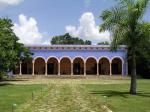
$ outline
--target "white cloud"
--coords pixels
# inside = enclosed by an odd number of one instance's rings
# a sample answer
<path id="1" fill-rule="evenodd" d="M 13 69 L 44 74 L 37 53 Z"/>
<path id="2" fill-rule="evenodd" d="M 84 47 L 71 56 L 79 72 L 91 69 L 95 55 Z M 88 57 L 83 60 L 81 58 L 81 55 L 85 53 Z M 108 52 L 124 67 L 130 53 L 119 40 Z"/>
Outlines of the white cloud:
<path id="1" fill-rule="evenodd" d="M 70 33 L 72 36 L 79 37 L 85 40 L 87 39 L 92 41 L 93 44 L 97 44 L 99 42 L 109 41 L 110 43 L 110 33 L 107 31 L 103 32 L 99 32 L 99 30 L 98 26 L 96 26 L 94 15 L 90 12 L 85 12 L 87 13 L 83 13 L 83 14 L 79 20 L 79 25 L 77 27 L 75 26 L 70 25 L 66 26 L 66 32 Z"/>
<path id="2" fill-rule="evenodd" d="M 13 5 L 17 5 L 24 0 L 0 0 L 0 4 Z"/>
<path id="3" fill-rule="evenodd" d="M 14 22 L 14 26 L 13 29 L 15 33 L 19 38 L 20 39 L 19 42 L 26 44 L 48 44 L 49 42 L 48 38 L 44 37 L 44 35 L 43 34 L 39 32 L 37 24 L 37 21 L 32 17 L 31 17 L 28 19 L 25 15 L 21 14 L 19 16 L 19 24 L 15 23 Z"/>
<path id="4" fill-rule="evenodd" d="M 0 0 L 0 8 L 1 10 L 6 8 L 8 6 L 12 6 L 17 5 L 23 1 L 24 0 Z"/>

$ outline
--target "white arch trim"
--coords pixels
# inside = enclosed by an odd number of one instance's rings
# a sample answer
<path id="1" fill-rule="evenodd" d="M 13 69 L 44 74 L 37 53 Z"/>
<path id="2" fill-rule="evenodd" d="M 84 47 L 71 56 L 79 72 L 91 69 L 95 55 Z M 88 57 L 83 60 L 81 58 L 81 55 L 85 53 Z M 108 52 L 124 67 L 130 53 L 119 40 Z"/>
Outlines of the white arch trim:
<path id="1" fill-rule="evenodd" d="M 69 59 L 72 64 L 72 60 L 71 57 L 67 56 L 64 56 L 60 58 L 60 63 L 62 59 L 67 58 Z"/>
<path id="2" fill-rule="evenodd" d="M 124 59 L 122 57 L 118 56 L 114 56 L 111 60 L 111 64 L 113 60 L 118 58 L 119 59 L 122 61 L 122 65 L 124 63 Z"/>
<path id="3" fill-rule="evenodd" d="M 35 59 L 42 58 L 45 62 L 46 63 L 47 62 L 45 58 L 42 56 L 38 56 L 34 58 L 33 61 L 34 62 L 37 60 Z"/>
<path id="4" fill-rule="evenodd" d="M 121 70 L 122 73 L 121 74 L 123 75 L 123 69 L 124 61 L 122 57 L 118 56 L 114 56 L 111 60 L 111 64 L 112 62 L 116 57 L 117 60 L 117 58 L 121 60 L 122 64 L 122 72 Z"/>
<path id="5" fill-rule="evenodd" d="M 89 58 L 94 58 L 96 61 L 97 64 L 97 58 L 94 56 L 88 56 L 85 60 L 85 64 Z"/>
<path id="6" fill-rule="evenodd" d="M 104 58 L 106 58 L 109 62 L 110 64 L 111 62 L 111 61 L 109 57 L 105 56 L 101 56 L 98 60 L 98 64 L 100 60 Z"/>
<path id="7" fill-rule="evenodd" d="M 47 63 L 49 59 L 54 58 L 58 61 L 58 64 L 60 62 L 59 58 L 55 56 L 49 56 L 46 60 Z"/>
<path id="8" fill-rule="evenodd" d="M 82 59 L 85 64 L 85 59 L 81 56 L 75 56 L 72 61 L 73 63 L 74 61 L 74 60 L 78 58 Z"/>

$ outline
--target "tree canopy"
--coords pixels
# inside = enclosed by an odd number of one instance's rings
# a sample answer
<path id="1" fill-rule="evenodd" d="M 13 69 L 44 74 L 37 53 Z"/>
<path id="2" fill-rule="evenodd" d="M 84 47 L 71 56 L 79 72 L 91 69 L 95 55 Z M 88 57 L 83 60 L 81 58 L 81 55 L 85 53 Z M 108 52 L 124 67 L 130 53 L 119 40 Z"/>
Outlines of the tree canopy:
<path id="1" fill-rule="evenodd" d="M 54 45 L 91 45 L 91 41 L 87 40 L 85 40 L 85 41 L 76 37 L 77 38 L 72 37 L 69 33 L 65 33 L 67 34 L 56 36 L 54 36 L 51 41 L 51 44 Z"/>
<path id="2" fill-rule="evenodd" d="M 109 45 L 111 44 L 107 41 L 103 41 L 105 42 L 100 42 L 96 44 L 98 45 Z"/>
<path id="3" fill-rule="evenodd" d="M 12 29 L 13 25 L 11 20 L 6 18 L 2 19 L 0 19 L 0 78 L 2 78 L 3 74 L 4 74 L 9 71 L 10 71 L 16 67 L 16 66 L 20 59 L 21 60 L 25 58 L 30 58 L 31 54 L 28 49 L 24 47 L 24 45 L 18 42 L 18 38 L 15 34 Z"/>
<path id="4" fill-rule="evenodd" d="M 138 51 L 137 52 L 137 74 L 139 74 L 143 77 L 146 78 L 150 78 L 150 23 L 143 23 L 140 28 L 140 31 L 142 35 L 141 36 L 145 38 L 148 38 L 148 40 L 141 43 L 140 46 L 137 47 Z"/>
<path id="5" fill-rule="evenodd" d="M 103 12 L 101 16 L 103 23 L 100 27 L 100 31 L 109 30 L 113 35 L 113 39 L 111 45 L 114 50 L 118 47 L 119 44 L 123 42 L 124 43 L 127 45 L 130 58 L 131 62 L 131 78 L 130 93 L 132 94 L 136 94 L 136 58 L 137 52 L 141 50 L 137 49 L 146 42 L 149 41 L 149 40 L 147 36 L 144 36 L 146 32 L 143 30 L 141 30 L 144 23 L 142 20 L 142 18 L 147 8 L 149 0 L 117 0 L 117 4 L 116 6 L 104 11 Z"/>

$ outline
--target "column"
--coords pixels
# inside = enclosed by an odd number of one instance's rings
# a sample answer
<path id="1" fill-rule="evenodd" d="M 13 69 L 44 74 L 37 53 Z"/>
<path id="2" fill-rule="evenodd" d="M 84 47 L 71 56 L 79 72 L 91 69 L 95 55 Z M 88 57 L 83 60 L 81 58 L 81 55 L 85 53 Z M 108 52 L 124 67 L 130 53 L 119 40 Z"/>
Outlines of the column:
<path id="1" fill-rule="evenodd" d="M 45 76 L 47 76 L 47 63 L 45 63 Z"/>
<path id="2" fill-rule="evenodd" d="M 126 74 L 124 74 L 125 67 L 123 62 L 122 61 L 122 65 L 121 70 L 122 68 L 121 72 L 122 70 L 121 74 L 122 76 Z"/>
<path id="3" fill-rule="evenodd" d="M 112 75 L 112 63 L 110 61 L 110 75 Z"/>
<path id="4" fill-rule="evenodd" d="M 73 63 L 71 63 L 71 76 L 73 76 Z"/>
<path id="5" fill-rule="evenodd" d="M 128 61 L 126 61 L 126 74 L 124 75 L 128 75 Z"/>
<path id="6" fill-rule="evenodd" d="M 58 76 L 60 76 L 60 63 L 58 63 Z"/>
<path id="7" fill-rule="evenodd" d="M 32 75 L 34 75 L 34 61 L 32 61 Z"/>
<path id="8" fill-rule="evenodd" d="M 99 76 L 99 63 L 97 63 L 97 76 Z"/>
<path id="9" fill-rule="evenodd" d="M 20 60 L 20 71 L 19 75 L 22 75 L 22 62 Z"/>
<path id="10" fill-rule="evenodd" d="M 86 76 L 86 63 L 84 63 L 84 76 Z"/>

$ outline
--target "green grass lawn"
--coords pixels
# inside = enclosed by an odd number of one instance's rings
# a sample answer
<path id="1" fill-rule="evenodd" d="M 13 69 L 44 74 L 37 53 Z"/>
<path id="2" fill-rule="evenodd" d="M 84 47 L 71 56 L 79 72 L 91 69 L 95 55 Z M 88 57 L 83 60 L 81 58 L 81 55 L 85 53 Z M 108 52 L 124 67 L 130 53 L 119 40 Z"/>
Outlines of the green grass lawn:
<path id="1" fill-rule="evenodd" d="M 11 112 L 11 107 L 13 103 L 16 103 L 18 108 L 15 112 L 105 112 L 105 111 L 102 107 L 102 105 L 106 105 L 108 108 L 114 112 L 150 112 L 150 80 L 138 80 L 138 94 L 133 96 L 128 93 L 130 80 L 128 79 L 106 79 L 97 78 L 95 79 L 46 79 L 40 80 L 36 79 L 23 82 L 18 81 L 20 82 L 15 81 L 4 84 L 0 84 L 0 112 Z M 33 101 L 32 99 L 32 91 L 37 94 L 37 96 Z M 41 87 L 42 86 L 43 90 L 41 95 Z M 45 84 L 41 86 L 41 81 L 43 84 Z M 106 97 L 103 96 L 108 96 Z"/>
<path id="2" fill-rule="evenodd" d="M 39 89 L 40 91 L 41 85 L 21 85 L 17 84 L 17 85 L 5 83 L 4 84 L 0 84 L 0 112 L 11 112 L 12 108 L 12 104 L 17 104 L 17 106 L 19 106 L 24 103 L 25 103 L 29 100 L 32 99 L 32 91 L 37 91 L 37 93 Z"/>
<path id="3" fill-rule="evenodd" d="M 129 92 L 129 84 L 110 84 L 106 85 L 94 84 L 88 84 L 84 85 L 88 90 L 90 94 L 95 96 L 99 98 L 99 100 L 102 100 L 103 102 L 107 102 L 108 107 L 113 111 L 116 112 L 150 112 L 150 80 L 138 80 L 138 94 L 136 95 L 130 95 Z M 103 96 L 107 96 L 106 98 Z"/>

